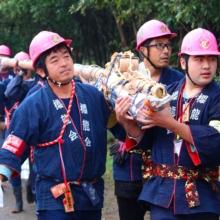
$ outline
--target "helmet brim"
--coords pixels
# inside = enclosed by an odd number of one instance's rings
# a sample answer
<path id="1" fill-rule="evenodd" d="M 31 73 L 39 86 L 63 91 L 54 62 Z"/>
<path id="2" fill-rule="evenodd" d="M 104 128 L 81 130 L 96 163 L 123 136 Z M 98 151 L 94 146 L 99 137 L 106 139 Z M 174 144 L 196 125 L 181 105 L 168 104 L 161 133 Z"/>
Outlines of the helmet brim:
<path id="1" fill-rule="evenodd" d="M 182 52 L 178 54 L 178 57 L 182 57 L 183 54 L 195 56 L 206 55 L 215 55 L 219 56 L 220 54 L 220 52 L 214 51 L 195 51 L 193 52 Z"/>
<path id="2" fill-rule="evenodd" d="M 70 45 L 72 42 L 72 40 L 68 39 L 67 39 L 63 41 L 67 46 L 71 46 Z"/>
<path id="3" fill-rule="evenodd" d="M 154 37 L 150 37 L 146 39 L 145 39 L 140 43 L 139 44 L 136 48 L 136 49 L 139 53 L 141 45 L 141 44 L 148 40 L 149 39 L 153 39 L 158 37 L 162 37 L 168 35 L 170 36 L 170 40 L 171 39 L 177 36 L 177 34 L 175 33 L 167 33 L 161 34 L 161 33 L 157 35 L 152 36 Z"/>

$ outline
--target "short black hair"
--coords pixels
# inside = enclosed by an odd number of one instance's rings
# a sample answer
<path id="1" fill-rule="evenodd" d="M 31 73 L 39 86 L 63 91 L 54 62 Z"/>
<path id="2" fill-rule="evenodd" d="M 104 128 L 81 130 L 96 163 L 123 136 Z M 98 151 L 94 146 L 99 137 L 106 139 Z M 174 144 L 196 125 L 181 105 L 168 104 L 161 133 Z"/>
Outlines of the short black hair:
<path id="1" fill-rule="evenodd" d="M 148 47 L 150 43 L 153 39 L 154 38 L 149 38 L 151 39 L 148 39 L 141 44 L 140 47 L 142 46 L 143 47 Z"/>

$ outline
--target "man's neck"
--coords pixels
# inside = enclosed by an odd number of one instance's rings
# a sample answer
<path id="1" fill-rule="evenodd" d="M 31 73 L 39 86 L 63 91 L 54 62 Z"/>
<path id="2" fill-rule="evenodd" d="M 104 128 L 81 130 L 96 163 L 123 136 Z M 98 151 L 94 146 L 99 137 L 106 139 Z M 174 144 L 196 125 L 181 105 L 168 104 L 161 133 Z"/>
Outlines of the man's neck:
<path id="1" fill-rule="evenodd" d="M 155 81 L 159 81 L 161 74 L 163 70 L 164 69 L 155 69 L 153 66 L 146 62 L 144 62 L 145 68 L 148 68 L 150 71 L 151 79 Z"/>
<path id="2" fill-rule="evenodd" d="M 72 88 L 72 84 L 71 82 L 66 85 L 61 86 L 59 87 L 58 85 L 54 84 L 48 80 L 48 82 L 51 88 L 55 94 L 56 95 L 60 98 L 70 98 L 70 96 Z"/>
<path id="3" fill-rule="evenodd" d="M 205 86 L 202 87 L 202 86 L 195 85 L 190 82 L 188 82 L 186 81 L 185 89 L 185 93 L 188 97 L 192 97 L 193 96 L 197 93 L 201 91 Z"/>

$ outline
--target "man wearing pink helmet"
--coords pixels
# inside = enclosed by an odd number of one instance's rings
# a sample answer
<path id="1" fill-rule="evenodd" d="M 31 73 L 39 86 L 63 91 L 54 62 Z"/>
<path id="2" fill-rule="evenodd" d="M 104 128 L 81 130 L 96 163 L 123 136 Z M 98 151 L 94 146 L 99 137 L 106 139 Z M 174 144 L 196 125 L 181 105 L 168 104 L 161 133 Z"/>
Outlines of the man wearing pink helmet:
<path id="1" fill-rule="evenodd" d="M 13 78 L 14 74 L 12 70 L 11 69 L 1 65 L 1 61 L 0 63 L 0 79 L 3 80 L 7 79 L 8 77 L 9 79 Z M 0 58 L 3 57 L 11 57 L 11 52 L 9 47 L 5 45 L 0 45 Z"/>
<path id="2" fill-rule="evenodd" d="M 31 79 L 30 80 L 31 74 L 31 70 L 25 70 L 18 67 L 18 62 L 22 60 L 30 60 L 30 56 L 25 52 L 22 51 L 18 53 L 13 57 L 17 60 L 15 67 L 14 68 L 15 77 L 12 78 L 8 84 L 4 93 L 5 97 L 5 119 L 6 125 L 4 133 L 4 139 L 6 139 L 9 134 L 10 121 L 14 113 L 14 112 L 21 102 L 22 102 L 30 88 L 31 88 L 36 84 L 35 80 Z M 10 179 L 10 183 L 11 183 L 13 189 L 13 193 L 15 197 L 15 203 L 14 208 L 10 211 L 13 213 L 17 213 L 22 212 L 23 208 L 22 189 L 20 176 L 15 178 Z M 31 191 L 28 186 L 27 188 L 27 198 L 28 203 L 32 203 L 34 202 L 34 198 Z M 22 157 L 22 159 L 22 164 L 24 161 Z"/>
<path id="3" fill-rule="evenodd" d="M 1 64 L 1 60 L 0 63 L 0 81 L 3 81 L 7 79 L 7 81 L 2 84 L 7 84 L 11 78 L 12 79 L 14 76 L 14 74 L 11 68 L 8 68 L 2 65 Z M 4 109 L 0 107 L 0 148 L 3 142 L 2 134 L 5 126 L 4 123 Z M 0 45 L 0 60 L 1 58 L 2 57 L 9 57 L 11 56 L 11 52 L 9 47 L 5 45 Z M 4 91 L 4 88 L 3 89 Z"/>
<path id="4" fill-rule="evenodd" d="M 18 61 L 16 64 L 14 68 L 14 72 L 17 74 L 22 76 L 24 78 L 21 80 L 25 81 L 29 79 L 30 79 L 31 75 L 31 72 L 33 71 L 29 70 L 25 70 L 18 67 L 18 64 L 19 60 L 30 60 L 30 58 L 29 54 L 25 53 L 27 52 L 21 51 L 15 55 L 14 58 L 15 59 Z"/>
<path id="5" fill-rule="evenodd" d="M 19 66 L 19 61 L 30 60 L 30 55 L 23 51 L 19 51 L 14 57 L 15 60 L 17 60 L 13 70 L 16 75 L 10 81 L 5 92 L 5 94 L 6 98 L 11 99 L 16 99 L 23 100 L 30 89 L 37 84 L 38 78 L 36 75 L 34 79 L 31 78 L 32 71 L 31 70 L 21 69 Z"/>
<path id="6" fill-rule="evenodd" d="M 3 57 L 10 57 L 11 55 L 11 51 L 9 47 L 5 45 L 0 45 L 0 56 Z"/>
<path id="7" fill-rule="evenodd" d="M 162 111 L 149 114 L 146 109 L 142 109 L 142 115 L 146 118 L 137 120 L 145 125 L 141 129 L 137 127 L 132 130 L 129 126 L 131 122 L 125 114 L 130 105 L 129 99 L 125 99 L 117 102 L 116 107 L 117 118 L 119 122 L 123 123 L 128 133 L 134 137 L 136 137 L 142 134 L 144 139 L 148 139 L 148 148 L 151 149 L 151 158 L 150 169 L 148 164 L 144 174 L 150 176 L 145 185 L 139 198 L 139 202 L 144 208 L 150 207 L 151 220 L 160 220 L 167 219 L 180 220 L 184 219 L 191 220 L 195 219 L 206 220 L 218 220 L 220 213 L 220 184 L 218 181 L 218 167 L 220 164 L 220 153 L 219 149 L 220 143 L 220 86 L 213 80 L 217 70 L 217 61 L 220 54 L 215 36 L 207 30 L 199 28 L 191 31 L 184 37 L 179 55 L 182 69 L 186 72 L 186 78 L 167 87 L 168 93 L 172 95 L 172 101 Z M 126 145 L 127 151 L 136 145 L 135 141 L 131 139 L 127 139 Z M 143 136 L 143 130 L 145 130 L 145 134 Z"/>
<path id="8" fill-rule="evenodd" d="M 164 75 L 168 78 L 167 74 L 171 74 L 172 69 L 168 68 L 169 62 L 173 47 L 173 45 L 171 41 L 177 34 L 171 32 L 166 24 L 160 21 L 156 20 L 150 20 L 142 25 L 138 31 L 136 39 L 137 44 L 136 49 L 140 53 L 143 58 L 143 63 L 140 64 L 140 68 L 148 68 L 151 73 L 151 78 L 156 81 L 160 81 L 160 78 Z M 179 71 L 175 72 L 178 79 L 181 79 L 183 75 Z M 174 76 L 171 75 L 171 78 L 176 76 L 173 74 Z M 175 79 L 172 81 L 172 82 L 177 80 Z"/>
<path id="9" fill-rule="evenodd" d="M 141 208 L 137 201 L 143 187 L 142 178 L 143 178 L 141 169 L 142 161 L 142 155 L 147 151 L 146 144 L 138 144 L 132 151 L 125 153 L 125 144 L 121 142 L 118 142 L 110 148 L 110 152 L 114 155 L 113 172 L 113 177 L 115 181 L 115 195 L 117 196 L 117 200 L 120 220 L 143 220 L 146 211 Z M 156 81 L 166 85 L 170 85 L 174 82 L 181 80 L 184 76 L 181 72 L 168 67 L 170 56 L 172 51 L 172 47 L 171 39 L 177 35 L 171 32 L 167 26 L 167 25 L 160 21 L 156 20 L 150 20 L 142 25 L 138 31 L 137 36 L 137 45 L 136 50 L 140 53 L 143 58 L 143 62 L 139 66 L 139 70 L 147 68 L 150 69 L 151 78 Z M 116 145 L 120 146 L 121 151 L 115 148 Z"/>
<path id="10" fill-rule="evenodd" d="M 69 219 L 80 220 L 78 219 L 101 220 L 101 210 L 103 206 L 104 183 L 102 176 L 105 172 L 107 137 L 107 127 L 109 119 L 112 113 L 107 104 L 102 93 L 98 91 L 95 87 L 73 81 L 74 69 L 70 46 L 71 40 L 66 40 L 56 33 L 46 31 L 42 31 L 33 38 L 29 49 L 33 67 L 41 77 L 47 79 L 46 85 L 25 99 L 15 112 L 10 125 L 10 134 L 4 143 L 0 153 L 0 179 L 5 180 L 11 176 L 14 177 L 18 175 L 20 171 L 20 158 L 24 150 L 25 146 L 35 146 L 32 160 L 34 161 L 34 168 L 37 174 L 36 183 L 36 201 L 37 216 L 39 220 L 57 219 L 58 220 Z M 119 135 L 115 137 L 121 139 Z M 123 131 L 123 139 L 125 138 Z"/>

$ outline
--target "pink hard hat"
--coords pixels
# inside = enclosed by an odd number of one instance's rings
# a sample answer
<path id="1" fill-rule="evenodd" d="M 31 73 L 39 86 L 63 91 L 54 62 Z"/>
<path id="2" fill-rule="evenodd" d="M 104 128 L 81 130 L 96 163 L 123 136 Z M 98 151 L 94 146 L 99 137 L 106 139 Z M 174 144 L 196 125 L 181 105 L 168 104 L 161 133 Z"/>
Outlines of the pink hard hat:
<path id="1" fill-rule="evenodd" d="M 136 40 L 137 44 L 136 49 L 138 52 L 140 49 L 141 44 L 147 40 L 153 38 L 168 35 L 170 35 L 170 39 L 178 35 L 175 33 L 171 33 L 171 32 L 166 24 L 160 21 L 156 20 L 151 20 L 143 24 L 140 28 L 137 33 Z"/>
<path id="2" fill-rule="evenodd" d="M 184 38 L 182 42 L 181 48 L 181 52 L 177 55 L 180 57 L 184 54 L 191 55 L 220 55 L 220 53 L 218 49 L 218 46 L 217 41 L 214 35 L 209 31 L 205 29 L 199 28 L 198 28 L 189 32 Z"/>
<path id="3" fill-rule="evenodd" d="M 0 55 L 11 56 L 11 52 L 9 47 L 5 45 L 0 45 Z"/>
<path id="4" fill-rule="evenodd" d="M 29 52 L 31 59 L 33 63 L 33 67 L 35 67 L 36 62 L 39 57 L 42 53 L 55 46 L 63 42 L 64 43 L 68 46 L 69 46 L 72 41 L 73 40 L 66 40 L 56 33 L 47 31 L 42 31 L 36 35 L 33 39 L 31 43 L 29 48 Z"/>
<path id="5" fill-rule="evenodd" d="M 18 53 L 14 56 L 14 59 L 19 60 L 30 60 L 30 56 L 25 52 L 22 51 Z"/>

